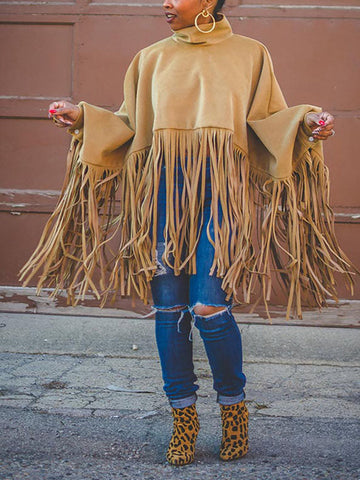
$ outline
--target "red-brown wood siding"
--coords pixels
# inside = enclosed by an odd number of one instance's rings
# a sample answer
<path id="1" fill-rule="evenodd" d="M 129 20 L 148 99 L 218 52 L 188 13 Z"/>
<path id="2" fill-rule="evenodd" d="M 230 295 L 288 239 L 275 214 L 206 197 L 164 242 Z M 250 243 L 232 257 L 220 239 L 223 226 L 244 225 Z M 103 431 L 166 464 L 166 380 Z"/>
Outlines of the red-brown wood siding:
<path id="1" fill-rule="evenodd" d="M 161 2 L 134 0 L 127 2 L 108 0 L 89 1 L 85 0 L 32 0 L 28 1 L 0 1 L 1 28 L 0 85 L 1 156 L 0 199 L 1 233 L 0 240 L 0 286 L 18 286 L 17 272 L 34 248 L 49 212 L 53 209 L 63 179 L 66 153 L 70 138 L 65 132 L 55 128 L 47 119 L 47 106 L 52 99 L 65 98 L 75 102 L 82 100 L 115 110 L 121 104 L 123 76 L 130 61 L 139 49 L 170 34 L 168 25 L 164 21 Z M 226 11 L 235 32 L 255 38 L 266 44 L 272 55 L 276 73 L 289 104 L 308 103 L 321 106 L 336 116 L 336 136 L 325 145 L 327 163 L 330 167 L 332 187 L 331 202 L 336 214 L 336 228 L 344 249 L 356 264 L 360 266 L 360 179 L 357 148 L 359 129 L 359 84 L 360 8 L 358 0 L 341 1 L 325 0 L 313 2 L 249 0 L 245 2 L 228 0 Z M 360 298 L 360 289 L 357 285 L 355 298 Z M 340 294 L 347 295 L 341 285 Z"/>

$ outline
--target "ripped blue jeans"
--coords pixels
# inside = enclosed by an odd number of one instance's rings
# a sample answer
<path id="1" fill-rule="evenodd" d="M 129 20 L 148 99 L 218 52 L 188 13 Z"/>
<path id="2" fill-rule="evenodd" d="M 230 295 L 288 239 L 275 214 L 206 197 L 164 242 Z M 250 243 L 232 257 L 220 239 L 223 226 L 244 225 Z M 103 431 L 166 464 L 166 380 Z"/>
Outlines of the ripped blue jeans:
<path id="1" fill-rule="evenodd" d="M 196 392 L 199 388 L 196 382 L 197 378 L 194 372 L 192 342 L 191 338 L 192 320 L 199 331 L 205 347 L 213 377 L 213 385 L 217 395 L 217 400 L 220 404 L 227 405 L 235 404 L 244 399 L 244 389 L 246 378 L 242 370 L 242 347 L 240 331 L 231 312 L 231 301 L 226 300 L 226 293 L 221 289 L 222 279 L 209 274 L 213 259 L 214 250 L 207 236 L 207 226 L 210 218 L 211 188 L 209 171 L 207 172 L 206 193 L 204 209 L 204 219 L 196 254 L 196 275 L 182 274 L 175 276 L 171 267 L 163 263 L 161 258 L 165 248 L 164 231 L 166 216 L 165 174 L 163 169 L 161 177 L 158 198 L 157 250 L 158 260 L 158 273 L 150 281 L 155 311 L 155 332 L 164 383 L 164 390 L 173 408 L 183 408 L 196 402 Z M 199 304 L 210 306 L 223 306 L 224 310 L 209 316 L 196 315 L 193 308 Z M 210 234 L 214 232 L 210 223 Z"/>

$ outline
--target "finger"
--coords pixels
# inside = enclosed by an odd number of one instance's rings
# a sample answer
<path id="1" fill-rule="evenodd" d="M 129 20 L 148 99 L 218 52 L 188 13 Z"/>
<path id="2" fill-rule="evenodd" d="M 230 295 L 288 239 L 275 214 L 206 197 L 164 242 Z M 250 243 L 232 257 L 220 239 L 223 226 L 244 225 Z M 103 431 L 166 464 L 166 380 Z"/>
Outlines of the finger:
<path id="1" fill-rule="evenodd" d="M 62 108 L 66 107 L 66 102 L 64 101 L 53 101 L 49 106 L 49 110 Z"/>
<path id="2" fill-rule="evenodd" d="M 318 121 L 319 117 L 318 114 L 314 113 L 308 113 L 306 117 L 306 122 L 311 129 L 317 127 L 318 125 Z"/>
<path id="3" fill-rule="evenodd" d="M 319 116 L 314 120 L 314 121 L 311 127 L 312 128 L 315 130 L 319 131 L 325 128 L 326 126 L 326 121 Z"/>
<path id="4" fill-rule="evenodd" d="M 323 137 L 324 136 L 326 137 L 331 135 L 333 130 L 333 124 L 331 124 L 329 125 L 321 128 L 319 127 L 313 130 L 312 133 L 313 136 L 319 136 Z"/>
<path id="5" fill-rule="evenodd" d="M 53 101 L 49 106 L 49 111 L 50 111 L 54 110 L 59 111 L 63 109 L 67 109 L 71 111 L 71 110 L 73 107 L 74 106 L 70 103 L 64 100 Z"/>
<path id="6" fill-rule="evenodd" d="M 328 136 L 322 135 L 314 135 L 314 137 L 316 140 L 320 140 L 323 141 L 327 140 Z"/>
<path id="7" fill-rule="evenodd" d="M 312 132 L 312 136 L 316 137 L 315 138 L 323 140 L 333 135 L 333 131 L 334 131 L 333 127 L 334 125 L 332 124 L 330 124 L 325 127 L 316 129 Z"/>
<path id="8" fill-rule="evenodd" d="M 71 124 L 75 121 L 78 116 L 78 112 L 73 108 L 63 108 L 55 111 L 49 112 L 54 116 L 55 116 L 70 125 Z"/>
<path id="9" fill-rule="evenodd" d="M 60 112 L 60 108 L 59 110 L 50 110 L 48 116 L 49 118 L 62 123 L 66 125 L 67 126 L 69 126 L 73 124 L 73 119 L 72 121 L 71 117 L 69 118 L 66 113 L 61 114 L 61 112 L 65 112 L 68 110 L 66 109 L 62 109 Z M 71 114 L 71 109 L 70 112 Z"/>
<path id="10" fill-rule="evenodd" d="M 319 128 L 324 128 L 326 124 L 326 118 L 321 115 L 320 115 L 317 121 L 317 124 Z"/>
<path id="11" fill-rule="evenodd" d="M 54 122 L 54 125 L 59 128 L 65 128 L 67 125 L 60 123 L 58 123 Z"/>
<path id="12" fill-rule="evenodd" d="M 317 135 L 320 134 L 325 133 L 325 135 L 331 134 L 332 131 L 334 127 L 334 123 L 333 118 L 334 117 L 330 116 L 328 121 L 330 122 L 328 123 L 324 120 L 319 120 L 320 123 L 321 121 L 321 125 L 317 126 L 312 132 L 313 135 Z"/>
<path id="13" fill-rule="evenodd" d="M 55 115 L 58 120 L 67 125 L 72 124 L 73 122 L 69 120 L 68 119 L 63 117 L 63 116 L 57 114 Z"/>
<path id="14" fill-rule="evenodd" d="M 48 109 L 48 118 L 51 118 L 53 114 L 56 110 L 58 107 L 58 102 L 53 102 L 49 104 Z"/>
<path id="15" fill-rule="evenodd" d="M 58 115 L 56 116 L 72 113 L 73 111 L 73 109 L 72 108 L 64 107 L 60 107 L 53 109 L 49 112 L 53 114 L 54 115 Z"/>
<path id="16" fill-rule="evenodd" d="M 329 127 L 327 126 L 331 126 L 330 128 L 331 130 L 334 125 L 335 118 L 328 112 L 323 112 L 321 116 L 321 120 L 324 122 L 324 126 Z"/>
<path id="17" fill-rule="evenodd" d="M 330 135 L 331 135 L 334 129 L 334 124 L 332 123 L 328 125 L 327 125 L 325 129 L 324 127 L 323 133 L 324 133 L 329 136 Z"/>
<path id="18" fill-rule="evenodd" d="M 60 118 L 62 117 L 53 116 L 52 119 L 55 125 L 58 126 L 64 127 L 72 125 L 72 122 L 70 122 L 67 120 Z"/>
<path id="19" fill-rule="evenodd" d="M 326 112 L 322 112 L 322 117 L 325 121 L 329 121 L 331 120 L 333 121 L 334 119 L 333 114 L 332 116 L 329 112 L 325 111 Z"/>
<path id="20" fill-rule="evenodd" d="M 327 127 L 329 125 L 334 125 L 334 118 L 330 113 L 326 112 L 323 112 L 319 113 L 312 113 L 308 114 L 308 119 L 312 121 L 313 125 L 317 129 L 323 129 Z"/>
<path id="21" fill-rule="evenodd" d="M 333 136 L 335 132 L 334 131 L 333 129 L 329 130 L 328 130 L 320 132 L 321 133 L 312 136 L 318 140 L 326 141 L 329 137 Z"/>
<path id="22" fill-rule="evenodd" d="M 64 125 L 63 123 L 58 120 L 54 118 L 52 119 L 55 126 L 58 127 L 63 127 Z"/>

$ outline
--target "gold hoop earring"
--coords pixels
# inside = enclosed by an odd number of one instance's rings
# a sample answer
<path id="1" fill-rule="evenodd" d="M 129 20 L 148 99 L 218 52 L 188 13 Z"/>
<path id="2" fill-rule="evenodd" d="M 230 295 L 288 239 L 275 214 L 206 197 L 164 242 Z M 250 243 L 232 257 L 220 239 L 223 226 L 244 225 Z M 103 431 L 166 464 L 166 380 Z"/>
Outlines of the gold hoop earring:
<path id="1" fill-rule="evenodd" d="M 204 33 L 206 34 L 211 32 L 215 29 L 216 23 L 214 16 L 205 9 L 203 11 L 198 14 L 195 18 L 195 26 L 198 30 L 199 32 Z M 204 16 L 202 17 L 206 18 L 210 16 L 212 21 L 212 25 L 210 29 L 206 30 L 202 30 L 198 25 L 198 20 L 200 16 Z"/>

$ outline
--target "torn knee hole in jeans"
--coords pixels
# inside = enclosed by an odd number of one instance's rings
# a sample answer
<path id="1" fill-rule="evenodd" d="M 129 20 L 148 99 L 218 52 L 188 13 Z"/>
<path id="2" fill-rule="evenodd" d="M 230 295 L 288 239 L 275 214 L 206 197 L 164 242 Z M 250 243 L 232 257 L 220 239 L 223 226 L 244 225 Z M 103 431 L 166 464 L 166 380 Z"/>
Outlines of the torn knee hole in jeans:
<path id="1" fill-rule="evenodd" d="M 210 305 L 199 303 L 198 303 L 193 306 L 191 310 L 192 310 L 193 314 L 200 316 L 204 318 L 210 318 L 214 316 L 218 315 L 226 311 L 229 311 L 230 306 L 226 305 Z M 210 311 L 210 313 L 204 314 L 201 312 L 205 312 L 203 311 Z M 196 308 L 199 307 L 201 308 Z"/>
<path id="2" fill-rule="evenodd" d="M 185 305 L 181 306 L 167 307 L 154 307 L 152 308 L 156 311 L 163 312 L 183 312 L 183 313 L 188 310 L 188 307 Z"/>

